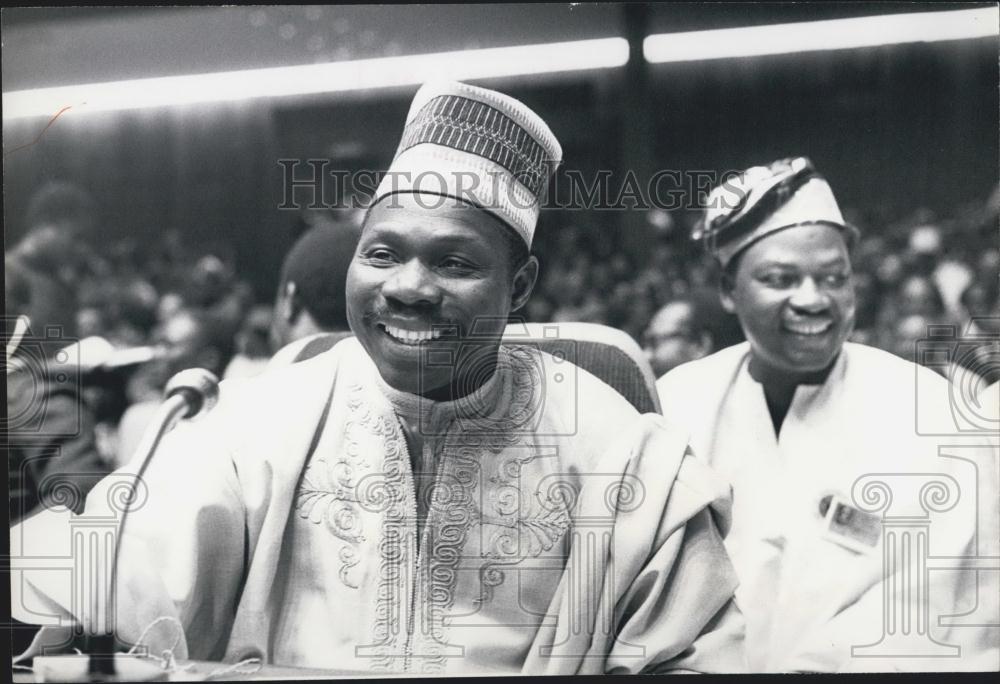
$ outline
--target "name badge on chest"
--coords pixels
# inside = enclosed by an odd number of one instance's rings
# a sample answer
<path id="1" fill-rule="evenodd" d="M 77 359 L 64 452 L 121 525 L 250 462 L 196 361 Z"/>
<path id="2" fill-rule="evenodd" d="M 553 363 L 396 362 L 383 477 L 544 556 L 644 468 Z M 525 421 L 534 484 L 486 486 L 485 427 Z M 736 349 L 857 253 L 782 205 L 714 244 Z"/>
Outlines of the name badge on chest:
<path id="1" fill-rule="evenodd" d="M 875 550 L 881 537 L 881 517 L 858 509 L 837 495 L 827 495 L 820 500 L 819 511 L 823 518 L 823 537 L 828 540 L 858 553 L 870 554 Z"/>

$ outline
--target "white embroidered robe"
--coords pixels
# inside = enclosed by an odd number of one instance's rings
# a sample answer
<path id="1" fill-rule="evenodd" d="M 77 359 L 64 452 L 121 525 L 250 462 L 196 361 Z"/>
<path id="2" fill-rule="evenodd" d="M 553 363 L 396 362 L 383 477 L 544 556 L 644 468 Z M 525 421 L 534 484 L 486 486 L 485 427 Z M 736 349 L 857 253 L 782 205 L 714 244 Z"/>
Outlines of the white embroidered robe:
<path id="1" fill-rule="evenodd" d="M 176 615 L 185 628 L 179 656 L 233 662 L 254 654 L 279 664 L 368 672 L 460 673 L 465 672 L 590 673 L 650 670 L 737 671 L 744 669 L 743 621 L 732 600 L 736 580 L 719 532 L 727 525 L 729 489 L 689 453 L 682 432 L 655 414 L 640 416 L 621 396 L 586 372 L 527 347 L 502 347 L 497 371 L 481 389 L 458 402 L 436 403 L 389 390 L 356 340 L 348 339 L 314 359 L 222 386 L 220 405 L 210 415 L 172 431 L 144 478 L 145 501 L 128 519 L 122 552 L 117 633 L 130 642 L 158 615 Z M 87 615 L 74 601 L 69 573 L 26 571 L 15 573 L 15 617 L 40 623 L 45 615 Z M 12 531 L 19 553 L 37 557 L 66 542 L 67 516 L 50 510 Z M 83 517 L 101 514 L 119 471 L 94 490 Z M 423 443 L 415 478 L 400 415 Z M 154 653 L 171 642 L 168 625 L 160 624 L 146 637 Z M 427 512 L 418 541 L 418 511 Z"/>

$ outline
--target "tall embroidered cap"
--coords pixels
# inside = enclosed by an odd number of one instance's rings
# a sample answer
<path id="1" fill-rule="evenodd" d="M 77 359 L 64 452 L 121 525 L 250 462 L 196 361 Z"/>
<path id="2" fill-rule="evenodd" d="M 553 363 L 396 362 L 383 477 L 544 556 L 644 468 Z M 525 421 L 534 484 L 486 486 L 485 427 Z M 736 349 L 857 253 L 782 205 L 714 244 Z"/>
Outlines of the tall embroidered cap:
<path id="1" fill-rule="evenodd" d="M 562 149 L 543 119 L 522 103 L 498 92 L 457 82 L 430 82 L 420 88 L 411 104 L 402 137 L 391 165 L 372 198 L 370 206 L 397 193 L 417 193 L 465 201 L 488 211 L 511 227 L 530 248 L 541 205 L 550 178 L 561 161 Z"/>
<path id="2" fill-rule="evenodd" d="M 800 157 L 775 161 L 769 165 L 753 167 L 724 181 L 709 194 L 703 218 L 695 228 L 693 238 L 702 242 L 708 252 L 715 256 L 723 268 L 738 254 L 757 241 L 780 230 L 803 225 L 826 224 L 842 230 L 850 247 L 858 238 L 858 230 L 845 222 L 831 188 L 825 179 L 819 175 L 808 158 Z"/>

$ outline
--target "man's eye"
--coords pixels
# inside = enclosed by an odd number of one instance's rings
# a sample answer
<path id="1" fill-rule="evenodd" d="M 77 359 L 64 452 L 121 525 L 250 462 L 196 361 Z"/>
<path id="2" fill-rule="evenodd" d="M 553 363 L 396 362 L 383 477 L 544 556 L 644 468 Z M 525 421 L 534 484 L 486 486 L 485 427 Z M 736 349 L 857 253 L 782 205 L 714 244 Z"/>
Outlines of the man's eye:
<path id="1" fill-rule="evenodd" d="M 441 261 L 441 267 L 447 270 L 455 272 L 470 272 L 475 268 L 471 263 L 457 258 L 450 257 Z"/>
<path id="2" fill-rule="evenodd" d="M 370 261 L 380 263 L 391 263 L 395 262 L 395 255 L 390 250 L 382 248 L 375 248 L 366 252 L 365 257 Z"/>
<path id="3" fill-rule="evenodd" d="M 761 279 L 767 286 L 782 289 L 791 287 L 795 285 L 798 279 L 796 275 L 789 273 L 776 272 L 764 274 Z"/>
<path id="4" fill-rule="evenodd" d="M 827 287 L 836 288 L 841 288 L 848 282 L 848 275 L 840 273 L 842 274 L 831 274 L 824 277 L 823 282 Z"/>

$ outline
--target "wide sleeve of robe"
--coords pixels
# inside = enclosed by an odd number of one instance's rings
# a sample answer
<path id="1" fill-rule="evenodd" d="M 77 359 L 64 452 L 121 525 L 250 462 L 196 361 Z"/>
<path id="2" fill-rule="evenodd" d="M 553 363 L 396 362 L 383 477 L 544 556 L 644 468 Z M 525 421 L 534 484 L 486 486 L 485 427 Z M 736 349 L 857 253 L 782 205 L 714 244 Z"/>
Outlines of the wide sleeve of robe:
<path id="1" fill-rule="evenodd" d="M 175 618 L 183 627 L 183 633 L 172 621 L 160 620 L 145 635 L 141 642 L 157 655 L 169 647 L 177 658 L 217 660 L 222 659 L 245 567 L 246 537 L 244 507 L 232 461 L 227 456 L 224 410 L 189 424 L 181 424 L 165 438 L 160 450 L 136 488 L 136 500 L 126 522 L 119 564 L 117 607 L 113 628 L 119 640 L 132 645 L 157 618 Z M 23 622 L 45 625 L 24 657 L 66 648 L 72 630 L 95 632 L 105 628 L 105 598 L 113 550 L 114 524 L 128 489 L 135 482 L 133 466 L 127 464 L 98 483 L 88 496 L 83 514 L 76 516 L 61 508 L 44 510 L 11 529 L 12 556 L 16 558 L 12 575 L 12 615 Z"/>
<path id="2" fill-rule="evenodd" d="M 693 672 L 745 672 L 744 621 L 732 598 L 738 581 L 722 540 L 728 525 L 731 498 L 728 486 L 689 452 L 684 432 L 655 414 L 641 415 L 608 446 L 607 455 L 592 472 L 605 476 L 593 478 L 594 487 L 582 476 L 576 518 L 566 571 L 548 612 L 559 616 L 552 628 L 540 630 L 532 652 L 548 660 L 542 670 L 551 674 L 625 673 L 682 671 Z M 607 475 L 613 472 L 619 486 L 608 487 Z M 609 519 L 607 526 L 587 525 L 587 521 Z"/>

